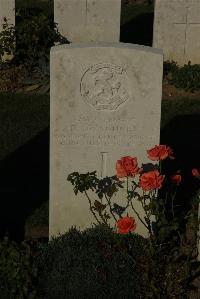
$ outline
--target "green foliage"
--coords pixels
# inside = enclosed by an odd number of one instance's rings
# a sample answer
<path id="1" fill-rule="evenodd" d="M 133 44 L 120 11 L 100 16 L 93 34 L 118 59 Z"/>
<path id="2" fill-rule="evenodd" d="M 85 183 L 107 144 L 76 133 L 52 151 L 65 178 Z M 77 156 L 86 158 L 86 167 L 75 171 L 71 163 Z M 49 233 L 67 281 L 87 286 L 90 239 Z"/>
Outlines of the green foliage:
<path id="1" fill-rule="evenodd" d="M 176 71 L 177 71 L 178 67 L 177 63 L 173 61 L 166 61 L 164 62 L 163 73 L 164 77 L 165 77 Z"/>
<path id="2" fill-rule="evenodd" d="M 18 13 L 21 17 L 21 19 L 18 23 L 16 27 L 16 35 L 17 43 L 16 52 L 17 58 L 19 62 L 24 61 L 30 63 L 35 63 L 39 60 L 44 60 L 49 61 L 49 51 L 52 46 L 54 46 L 54 43 L 63 43 L 67 40 L 61 36 L 58 31 L 56 24 L 47 16 L 40 11 L 36 16 L 33 9 L 33 11 L 25 9 L 20 9 Z"/>
<path id="3" fill-rule="evenodd" d="M 123 184 L 122 183 L 116 176 L 111 176 L 113 177 L 106 177 L 99 180 L 98 186 L 96 192 L 97 193 L 99 198 L 102 199 L 104 195 L 110 198 L 112 197 L 114 193 L 115 193 L 120 189 L 118 188 L 123 188 Z"/>
<path id="4" fill-rule="evenodd" d="M 118 225 L 119 223 L 116 215 L 124 220 L 122 216 L 126 209 L 130 206 L 140 220 L 149 232 L 148 247 L 148 253 L 143 254 L 143 263 L 144 269 L 143 274 L 143 278 L 147 283 L 149 287 L 146 291 L 145 298 L 188 298 L 188 292 L 191 286 L 192 281 L 200 271 L 200 263 L 196 262 L 196 256 L 197 241 L 195 236 L 191 242 L 186 233 L 186 228 L 190 222 L 194 222 L 193 227 L 193 231 L 197 231 L 198 227 L 198 223 L 194 221 L 195 215 L 199 202 L 199 197 L 194 202 L 190 209 L 181 216 L 179 212 L 181 205 L 177 205 L 177 194 L 178 188 L 182 181 L 181 169 L 179 169 L 172 174 L 165 172 L 162 181 L 162 188 L 151 186 L 150 190 L 143 190 L 143 192 L 137 192 L 136 189 L 141 187 L 139 182 L 145 174 L 147 179 L 149 173 L 154 171 L 159 174 L 163 174 L 162 160 L 158 158 L 158 164 L 147 163 L 143 164 L 139 173 L 140 177 L 136 182 L 134 177 L 130 178 L 126 172 L 126 164 L 121 163 L 121 167 L 124 167 L 124 176 L 122 182 L 115 176 L 98 179 L 95 172 L 84 174 L 80 174 L 76 172 L 68 176 L 68 180 L 72 183 L 76 194 L 84 191 L 90 205 L 90 209 L 97 222 L 105 225 L 111 229 L 107 221 L 111 214 Z M 119 191 L 119 188 L 124 188 L 126 192 L 127 205 L 123 207 L 111 202 L 111 199 L 115 193 Z M 134 206 L 135 200 L 139 200 L 144 210 L 144 218 L 143 220 Z M 168 158 L 173 158 L 173 150 L 166 146 L 168 153 Z M 168 70 L 175 70 L 175 65 L 169 65 Z M 100 200 L 94 200 L 94 193 L 98 196 Z M 90 196 L 89 189 L 93 192 L 93 196 Z M 108 206 L 110 215 L 105 211 Z M 163 145 L 161 145 L 159 150 L 163 150 Z M 130 162 L 131 157 L 125 157 Z M 152 184 L 152 176 L 149 176 Z M 132 258 L 136 258 L 133 252 Z M 150 220 L 153 215 L 154 221 Z M 131 163 L 127 163 L 130 168 Z M 104 197 L 104 202 L 101 201 Z"/>
<path id="5" fill-rule="evenodd" d="M 146 291 L 148 286 L 145 281 L 142 272 L 142 258 L 145 254 L 145 250 L 147 241 L 138 235 L 120 235 L 116 234 L 106 226 L 102 225 L 98 225 L 81 232 L 75 228 L 71 228 L 67 233 L 50 241 L 48 245 L 44 247 L 37 259 L 37 264 L 39 267 L 39 288 L 42 298 L 48 299 L 63 298 L 81 298 L 145 298 Z"/>
<path id="6" fill-rule="evenodd" d="M 1 51 L 0 54 L 5 53 L 3 52 L 13 53 L 14 57 L 13 63 L 18 64 L 26 64 L 29 68 L 43 64 L 49 62 L 49 57 L 50 49 L 55 43 L 60 44 L 69 42 L 65 39 L 67 38 L 62 37 L 58 31 L 57 26 L 52 19 L 47 16 L 39 10 L 36 15 L 35 9 L 30 9 L 22 8 L 18 10 L 18 20 L 15 27 L 11 24 L 5 23 L 3 26 L 6 28 L 0 34 L 0 47 Z"/>
<path id="7" fill-rule="evenodd" d="M 0 64 L 4 62 L 4 55 L 6 52 L 9 56 L 10 55 L 14 52 L 15 46 L 15 31 L 13 26 L 9 24 L 6 18 L 4 18 L 4 23 L 2 26 L 3 31 L 0 31 Z"/>
<path id="8" fill-rule="evenodd" d="M 79 191 L 80 192 L 82 193 L 90 189 L 93 191 L 96 189 L 96 185 L 97 186 L 99 181 L 96 176 L 96 171 L 93 172 L 84 174 L 79 174 L 78 172 L 74 172 L 69 175 L 67 179 L 67 180 L 71 182 L 74 187 L 73 189 L 75 194 L 77 195 Z"/>
<path id="9" fill-rule="evenodd" d="M 175 62 L 171 62 L 167 61 L 164 65 L 164 76 L 168 81 L 170 83 L 174 85 L 175 85 L 175 87 L 184 89 L 185 91 L 189 91 L 193 92 L 197 90 L 200 90 L 200 65 L 196 64 L 192 65 L 189 61 L 188 64 L 181 67 L 178 66 Z"/>
<path id="10" fill-rule="evenodd" d="M 37 298 L 36 294 L 36 290 L 34 287 L 34 283 L 37 273 L 37 269 L 33 265 L 33 261 L 30 246 L 24 242 L 19 245 L 15 242 L 11 241 L 7 238 L 2 239 L 0 242 L 0 298 L 5 299 L 30 299 Z"/>

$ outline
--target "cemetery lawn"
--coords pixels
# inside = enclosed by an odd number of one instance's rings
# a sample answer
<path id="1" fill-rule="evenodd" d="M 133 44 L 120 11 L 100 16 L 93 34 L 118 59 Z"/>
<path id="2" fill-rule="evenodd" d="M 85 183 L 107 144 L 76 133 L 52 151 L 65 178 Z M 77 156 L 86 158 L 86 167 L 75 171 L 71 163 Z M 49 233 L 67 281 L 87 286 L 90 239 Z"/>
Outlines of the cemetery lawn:
<path id="1" fill-rule="evenodd" d="M 0 163 L 6 160 L 16 152 L 21 151 L 30 143 L 37 138 L 40 134 L 46 130 L 49 131 L 49 94 L 42 95 L 28 94 L 0 93 L 0 138 L 1 142 L 0 151 Z M 173 96 L 169 99 L 164 97 L 162 101 L 161 126 L 161 138 L 162 136 L 162 131 L 175 117 L 184 115 L 198 115 L 200 119 L 200 97 L 196 99 L 192 93 L 190 96 L 183 98 L 174 98 Z M 48 196 L 43 198 L 43 203 L 40 203 L 32 212 L 27 219 L 27 226 L 29 227 L 41 228 L 41 234 L 44 234 L 42 226 L 45 226 L 44 231 L 48 233 L 46 228 L 48 225 Z M 45 142 L 45 150 L 48 149 L 48 137 Z M 39 141 L 39 146 L 43 147 L 43 142 Z M 45 156 L 49 155 L 48 151 L 46 151 Z"/>
<path id="2" fill-rule="evenodd" d="M 49 126 L 49 95 L 33 95 L 31 94 L 27 95 L 23 94 L 5 93 L 0 93 L 0 138 L 1 142 L 0 151 L 0 161 L 13 152 L 32 139 L 42 131 Z"/>
<path id="3" fill-rule="evenodd" d="M 169 122 L 173 120 L 174 117 L 184 115 L 196 115 L 198 114 L 200 119 L 200 96 L 198 99 L 191 97 L 185 97 L 183 98 L 177 98 L 169 99 L 164 98 L 162 99 L 161 118 L 161 136 L 162 134 L 162 130 Z"/>

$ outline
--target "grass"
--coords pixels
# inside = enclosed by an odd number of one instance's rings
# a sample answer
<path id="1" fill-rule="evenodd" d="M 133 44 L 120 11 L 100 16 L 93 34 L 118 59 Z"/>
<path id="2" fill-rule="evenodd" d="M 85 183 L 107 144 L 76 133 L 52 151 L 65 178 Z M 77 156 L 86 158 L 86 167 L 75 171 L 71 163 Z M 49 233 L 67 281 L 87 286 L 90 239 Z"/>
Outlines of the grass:
<path id="1" fill-rule="evenodd" d="M 0 151 L 0 161 L 21 146 L 33 138 L 42 131 L 49 126 L 49 95 L 30 95 L 18 94 L 0 93 L 0 128 L 1 126 L 0 135 L 1 144 Z M 162 110 L 161 129 L 169 123 L 175 116 L 184 115 L 200 114 L 200 100 L 194 99 L 184 98 L 180 100 L 167 101 L 163 100 L 162 103 Z"/>
<path id="2" fill-rule="evenodd" d="M 39 208 L 38 208 L 27 218 L 26 223 L 29 227 L 33 227 L 43 225 L 48 226 L 49 222 L 49 203 L 50 202 L 46 201 L 44 202 L 43 202 Z"/>
<path id="3" fill-rule="evenodd" d="M 197 101 L 197 99 L 184 98 L 182 99 L 175 99 L 171 101 L 167 101 L 163 99 L 162 103 L 161 122 L 161 130 L 175 117 L 183 115 L 194 115 L 199 114 L 199 118 L 200 116 L 200 97 Z"/>
<path id="4" fill-rule="evenodd" d="M 32 139 L 42 131 L 49 126 L 49 95 L 26 95 L 20 94 L 0 93 L 0 138 L 1 142 L 0 151 L 0 160 L 4 159 L 8 155 L 15 151 L 18 148 Z"/>
<path id="5" fill-rule="evenodd" d="M 200 98 L 199 100 L 189 99 L 184 98 L 178 100 L 174 99 L 173 101 L 169 101 L 163 100 L 162 102 L 161 133 L 161 138 L 162 136 L 162 130 L 166 128 L 169 124 L 171 122 L 178 116 L 187 116 L 185 115 L 191 116 L 195 114 L 195 115 L 199 115 L 199 120 L 200 118 Z M 49 210 L 48 200 L 46 200 L 31 216 L 27 220 L 27 221 L 30 226 L 34 226 L 41 223 L 45 225 L 48 225 L 48 208 Z M 173 134 L 173 131 L 170 133 Z"/>

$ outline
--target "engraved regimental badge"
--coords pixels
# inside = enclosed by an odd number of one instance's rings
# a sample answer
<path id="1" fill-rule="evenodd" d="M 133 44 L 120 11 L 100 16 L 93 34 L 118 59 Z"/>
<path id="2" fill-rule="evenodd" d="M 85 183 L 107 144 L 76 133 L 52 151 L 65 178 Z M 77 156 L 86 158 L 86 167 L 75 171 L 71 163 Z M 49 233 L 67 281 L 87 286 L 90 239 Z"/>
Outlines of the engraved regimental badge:
<path id="1" fill-rule="evenodd" d="M 123 103 L 129 99 L 128 88 L 128 80 L 127 75 L 125 71 L 122 67 L 116 65 L 104 63 L 100 63 L 102 64 L 97 64 L 92 66 L 86 70 L 81 79 L 80 87 L 80 91 L 83 98 L 85 102 L 97 110 L 115 110 Z"/>

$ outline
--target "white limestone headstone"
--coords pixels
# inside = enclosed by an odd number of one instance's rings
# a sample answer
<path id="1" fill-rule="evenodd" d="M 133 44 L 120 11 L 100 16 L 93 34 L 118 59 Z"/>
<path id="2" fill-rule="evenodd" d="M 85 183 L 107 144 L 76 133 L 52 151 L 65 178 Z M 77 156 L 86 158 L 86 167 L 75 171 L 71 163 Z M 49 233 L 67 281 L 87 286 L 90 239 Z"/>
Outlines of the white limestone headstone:
<path id="1" fill-rule="evenodd" d="M 74 195 L 73 186 L 67 180 L 67 176 L 74 171 L 82 173 L 96 170 L 98 176 L 111 176 L 116 174 L 115 168 L 117 160 L 124 156 L 138 157 L 138 164 L 150 162 L 147 158 L 146 150 L 159 144 L 162 85 L 163 57 L 161 50 L 136 45 L 119 43 L 101 44 L 89 43 L 91 44 L 75 44 L 58 46 L 51 49 L 50 62 L 50 197 L 50 228 L 49 232 L 50 236 L 65 232 L 73 225 L 83 229 L 95 222 L 89 208 L 87 200 L 83 194 Z M 137 232 L 146 235 L 146 231 L 138 221 Z M 126 198 L 121 195 L 119 204 L 126 205 Z M 136 209 L 141 210 L 140 203 Z"/>
<path id="2" fill-rule="evenodd" d="M 2 25 L 4 22 L 4 18 L 6 18 L 9 24 L 15 25 L 15 0 L 0 0 L 0 32 L 2 29 Z"/>
<path id="3" fill-rule="evenodd" d="M 120 37 L 120 22 L 121 4 L 121 0 L 54 0 L 54 21 L 58 24 L 58 28 L 61 34 L 65 37 L 71 42 L 118 42 Z"/>
<path id="4" fill-rule="evenodd" d="M 11 25 L 15 25 L 15 0 L 0 0 L 0 32 L 4 31 L 3 30 L 3 26 L 1 26 L 5 23 L 5 19 L 6 19 L 8 24 Z M 3 61 L 8 61 L 12 59 L 13 57 L 13 55 L 6 52 L 1 57 Z"/>
<path id="5" fill-rule="evenodd" d="M 168 60 L 178 62 L 179 65 L 187 64 L 189 60 L 193 64 L 200 64 L 200 38 L 199 40 L 200 32 L 200 0 L 156 0 L 155 6 L 154 19 L 154 26 L 153 47 L 163 49 L 164 55 L 164 61 Z"/>

